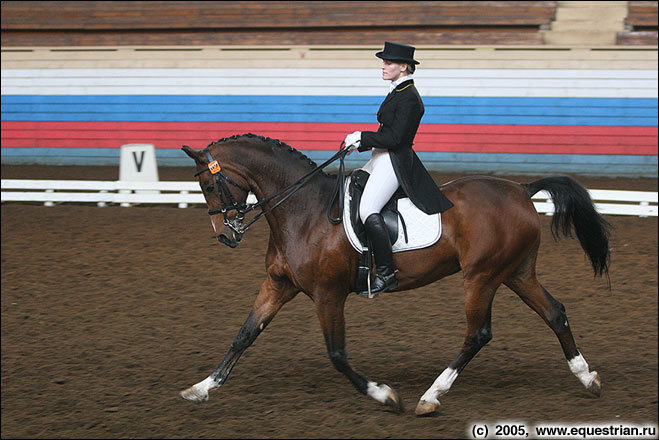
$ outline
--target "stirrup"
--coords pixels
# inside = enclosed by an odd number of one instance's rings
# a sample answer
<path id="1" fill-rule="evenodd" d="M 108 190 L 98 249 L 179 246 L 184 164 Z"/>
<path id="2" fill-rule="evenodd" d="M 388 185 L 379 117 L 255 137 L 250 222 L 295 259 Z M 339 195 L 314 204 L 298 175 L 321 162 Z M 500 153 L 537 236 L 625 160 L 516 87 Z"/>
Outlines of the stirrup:
<path id="1" fill-rule="evenodd" d="M 370 299 L 377 297 L 380 293 L 387 292 L 391 289 L 395 288 L 399 285 L 396 278 L 396 274 L 399 270 L 397 268 L 393 273 L 387 276 L 381 276 L 385 284 L 388 284 L 388 282 L 392 277 L 394 281 L 391 286 L 379 292 L 373 292 L 371 289 L 371 278 L 372 277 L 368 276 L 367 281 L 367 290 L 362 292 L 357 292 L 361 296 L 365 296 Z M 376 273 L 376 277 L 378 276 Z"/>

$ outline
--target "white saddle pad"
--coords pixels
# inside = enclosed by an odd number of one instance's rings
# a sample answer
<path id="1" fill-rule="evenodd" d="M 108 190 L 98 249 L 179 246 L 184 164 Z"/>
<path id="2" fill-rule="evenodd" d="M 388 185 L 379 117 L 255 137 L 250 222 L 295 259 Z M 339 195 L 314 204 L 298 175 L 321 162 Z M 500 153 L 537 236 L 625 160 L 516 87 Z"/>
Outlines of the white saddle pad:
<path id="1" fill-rule="evenodd" d="M 403 198 L 398 200 L 397 208 L 403 217 L 407 227 L 408 243 L 405 242 L 405 235 L 400 217 L 398 220 L 398 237 L 392 248 L 393 252 L 399 252 L 424 248 L 433 245 L 440 239 L 442 231 L 441 218 L 441 214 L 434 214 L 430 215 L 426 214 L 415 206 L 409 198 Z M 345 232 L 354 249 L 361 253 L 364 251 L 356 234 L 353 229 L 350 219 L 350 206 L 351 200 L 348 190 L 351 177 L 347 177 L 345 184 L 345 194 L 343 216 L 343 223 Z"/>

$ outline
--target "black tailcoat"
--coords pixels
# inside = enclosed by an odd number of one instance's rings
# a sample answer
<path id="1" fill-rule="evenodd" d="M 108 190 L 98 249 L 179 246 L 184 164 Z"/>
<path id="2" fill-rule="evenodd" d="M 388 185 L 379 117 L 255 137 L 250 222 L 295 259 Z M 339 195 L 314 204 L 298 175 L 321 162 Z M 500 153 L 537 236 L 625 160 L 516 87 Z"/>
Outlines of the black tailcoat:
<path id="1" fill-rule="evenodd" d="M 439 189 L 412 148 L 414 139 L 424 112 L 424 105 L 412 79 L 399 84 L 385 99 L 381 105 L 377 115 L 380 126 L 377 132 L 362 131 L 361 136 L 361 144 L 358 151 L 364 151 L 374 148 L 381 148 L 389 150 L 390 157 L 399 183 L 405 193 L 418 208 L 428 214 L 442 212 L 454 206 Z"/>

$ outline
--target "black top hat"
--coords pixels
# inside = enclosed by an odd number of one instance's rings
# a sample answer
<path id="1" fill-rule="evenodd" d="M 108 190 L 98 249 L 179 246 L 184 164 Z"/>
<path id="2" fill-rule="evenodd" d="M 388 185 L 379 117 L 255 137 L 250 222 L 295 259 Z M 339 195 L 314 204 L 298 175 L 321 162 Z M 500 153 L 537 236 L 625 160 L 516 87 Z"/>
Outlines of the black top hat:
<path id="1" fill-rule="evenodd" d="M 415 65 L 420 63 L 413 59 L 415 50 L 414 46 L 410 46 L 396 43 L 385 41 L 384 50 L 375 54 L 376 56 L 382 59 L 390 61 L 401 62 Z"/>

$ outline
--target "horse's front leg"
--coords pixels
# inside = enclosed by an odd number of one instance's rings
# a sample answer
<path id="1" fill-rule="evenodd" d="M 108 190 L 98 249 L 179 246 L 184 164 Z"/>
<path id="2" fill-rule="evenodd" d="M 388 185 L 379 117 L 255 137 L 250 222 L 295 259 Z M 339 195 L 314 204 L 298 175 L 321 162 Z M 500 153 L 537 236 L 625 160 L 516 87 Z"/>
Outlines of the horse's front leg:
<path id="1" fill-rule="evenodd" d="M 292 299 L 299 291 L 287 280 L 269 276 L 262 285 L 251 312 L 235 338 L 222 362 L 206 379 L 180 392 L 181 397 L 191 401 L 200 402 L 208 400 L 209 391 L 220 387 L 227 379 L 230 373 L 242 354 L 265 328 L 284 304 Z"/>
<path id="2" fill-rule="evenodd" d="M 359 392 L 367 395 L 384 404 L 393 408 L 397 411 L 403 411 L 403 404 L 397 393 L 386 384 L 379 384 L 369 380 L 351 367 L 345 348 L 345 328 L 344 307 L 347 294 L 333 294 L 325 292 L 319 295 L 314 295 L 314 301 L 316 305 L 316 310 L 324 336 L 329 356 L 334 367 L 346 376 Z"/>

